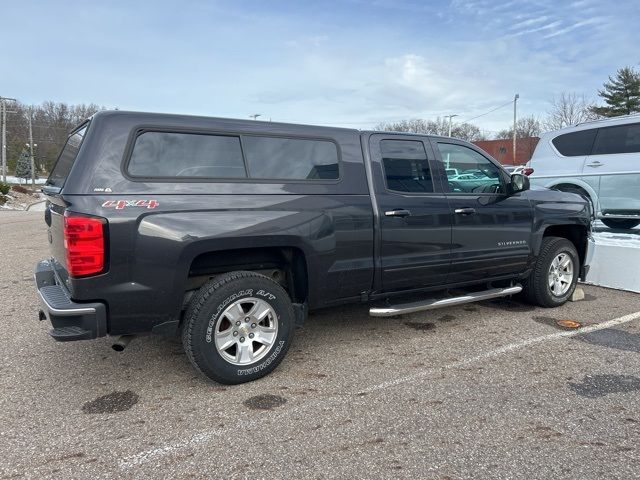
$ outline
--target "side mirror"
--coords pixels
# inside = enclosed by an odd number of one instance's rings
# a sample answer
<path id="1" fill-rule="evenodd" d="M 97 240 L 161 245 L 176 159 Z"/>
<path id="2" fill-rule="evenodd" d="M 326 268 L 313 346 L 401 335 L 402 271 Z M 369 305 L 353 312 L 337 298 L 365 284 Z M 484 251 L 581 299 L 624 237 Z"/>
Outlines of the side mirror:
<path id="1" fill-rule="evenodd" d="M 512 194 L 523 191 L 530 189 L 530 182 L 529 178 L 525 175 L 521 174 L 511 174 L 510 189 L 510 193 Z"/>

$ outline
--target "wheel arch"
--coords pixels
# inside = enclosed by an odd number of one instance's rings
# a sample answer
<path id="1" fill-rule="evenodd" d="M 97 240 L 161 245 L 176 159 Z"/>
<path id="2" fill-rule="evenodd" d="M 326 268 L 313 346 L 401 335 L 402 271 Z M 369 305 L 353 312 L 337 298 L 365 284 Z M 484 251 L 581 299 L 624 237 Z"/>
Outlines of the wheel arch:
<path id="1" fill-rule="evenodd" d="M 567 191 L 571 189 L 579 189 L 586 193 L 590 199 L 595 210 L 595 213 L 599 212 L 599 200 L 596 192 L 592 186 L 582 180 L 574 178 L 556 178 L 551 180 L 544 185 L 546 188 L 555 189 L 553 190 Z M 561 187 L 569 187 L 565 190 Z"/>
<path id="2" fill-rule="evenodd" d="M 589 235 L 589 230 L 586 226 L 574 224 L 564 224 L 560 225 L 551 225 L 545 228 L 541 239 L 548 237 L 558 237 L 567 239 L 573 244 L 577 251 L 579 256 L 581 271 L 585 263 L 587 252 L 587 247 Z M 580 277 L 584 276 L 581 272 Z"/>
<path id="3" fill-rule="evenodd" d="M 294 246 L 247 247 L 231 249 L 203 251 L 193 256 L 190 262 L 187 276 L 185 280 L 186 290 L 195 290 L 214 276 L 233 271 L 251 271 L 261 273 L 275 281 L 285 288 L 294 303 L 304 303 L 308 301 L 309 289 L 308 267 L 306 255 L 302 249 Z"/>

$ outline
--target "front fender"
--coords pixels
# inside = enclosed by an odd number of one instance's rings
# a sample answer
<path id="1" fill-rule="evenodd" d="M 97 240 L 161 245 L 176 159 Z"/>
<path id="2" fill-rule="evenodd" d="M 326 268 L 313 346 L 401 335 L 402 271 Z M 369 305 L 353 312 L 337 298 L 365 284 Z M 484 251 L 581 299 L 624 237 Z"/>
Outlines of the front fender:
<path id="1" fill-rule="evenodd" d="M 537 182 L 535 178 L 531 179 L 537 185 L 552 189 L 560 185 L 572 185 L 581 188 L 588 194 L 597 213 L 600 212 L 600 207 L 598 194 L 591 184 L 581 179 L 572 177 L 568 178 L 549 178 L 541 179 Z"/>

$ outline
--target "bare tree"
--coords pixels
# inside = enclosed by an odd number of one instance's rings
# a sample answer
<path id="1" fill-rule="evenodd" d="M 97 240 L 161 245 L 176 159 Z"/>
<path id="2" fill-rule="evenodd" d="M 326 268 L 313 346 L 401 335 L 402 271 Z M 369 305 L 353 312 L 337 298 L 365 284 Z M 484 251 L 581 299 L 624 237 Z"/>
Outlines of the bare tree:
<path id="1" fill-rule="evenodd" d="M 449 132 L 449 123 L 447 119 L 439 117 L 435 120 L 413 119 L 402 120 L 397 122 L 381 123 L 374 128 L 377 130 L 402 132 L 435 135 L 448 136 Z M 473 141 L 485 139 L 485 137 L 477 126 L 469 123 L 452 123 L 451 136 L 468 141 Z"/>
<path id="2" fill-rule="evenodd" d="M 554 97 L 551 101 L 551 106 L 543 123 L 544 128 L 549 131 L 556 130 L 569 126 L 575 125 L 582 122 L 599 118 L 592 110 L 595 104 L 587 100 L 585 96 L 574 93 L 562 92 L 559 97 Z"/>
<path id="3" fill-rule="evenodd" d="M 540 121 L 534 116 L 530 116 L 519 118 L 516 124 L 516 138 L 527 138 L 540 136 L 541 130 Z M 509 139 L 513 138 L 513 127 L 502 130 L 497 133 L 495 137 L 497 139 Z"/>
<path id="4" fill-rule="evenodd" d="M 374 127 L 375 130 L 384 131 L 389 131 L 424 134 L 436 134 L 432 130 L 432 126 L 427 121 L 420 119 L 408 119 L 395 122 L 382 122 Z"/>
<path id="5" fill-rule="evenodd" d="M 471 142 L 482 140 L 487 140 L 487 136 L 481 132 L 480 128 L 475 125 L 468 123 L 459 123 L 453 125 L 452 130 L 452 137 L 459 138 Z"/>
<path id="6" fill-rule="evenodd" d="M 530 158 L 538 142 L 541 131 L 540 121 L 534 116 L 528 116 L 519 119 L 516 124 L 516 137 L 521 140 L 517 141 L 520 146 L 518 149 L 519 151 L 523 150 Z M 513 128 L 509 128 L 501 131 L 496 134 L 496 139 L 507 139 L 511 140 L 513 137 Z"/>
<path id="7" fill-rule="evenodd" d="M 29 140 L 28 129 L 29 112 L 31 113 L 34 143 L 38 145 L 34 153 L 38 173 L 50 171 L 58 155 L 65 143 L 69 131 L 99 110 L 104 108 L 94 104 L 87 104 L 71 105 L 50 101 L 38 106 L 28 106 L 18 102 L 12 105 L 12 114 L 7 116 L 7 148 L 8 162 L 10 170 L 15 169 L 21 152 Z"/>
<path id="8" fill-rule="evenodd" d="M 71 118 L 75 126 L 87 119 L 100 110 L 104 110 L 104 107 L 101 107 L 94 103 L 86 104 L 82 103 L 71 107 Z"/>

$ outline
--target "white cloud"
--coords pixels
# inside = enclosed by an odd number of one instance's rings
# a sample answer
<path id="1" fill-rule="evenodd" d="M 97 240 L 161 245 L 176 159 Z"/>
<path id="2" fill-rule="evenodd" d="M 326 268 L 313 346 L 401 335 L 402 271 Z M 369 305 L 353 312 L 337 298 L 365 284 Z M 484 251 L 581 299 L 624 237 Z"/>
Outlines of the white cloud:
<path id="1" fill-rule="evenodd" d="M 574 24 L 553 32 L 543 37 L 546 39 L 552 38 L 556 36 L 565 34 L 579 28 L 591 25 L 596 25 L 600 22 L 595 19 L 590 19 L 592 20 L 587 20 L 580 22 Z"/>
<path id="2" fill-rule="evenodd" d="M 509 27 L 509 30 L 517 30 L 524 27 L 527 27 L 547 21 L 550 18 L 546 15 L 542 15 L 537 17 L 531 18 L 514 23 Z"/>

